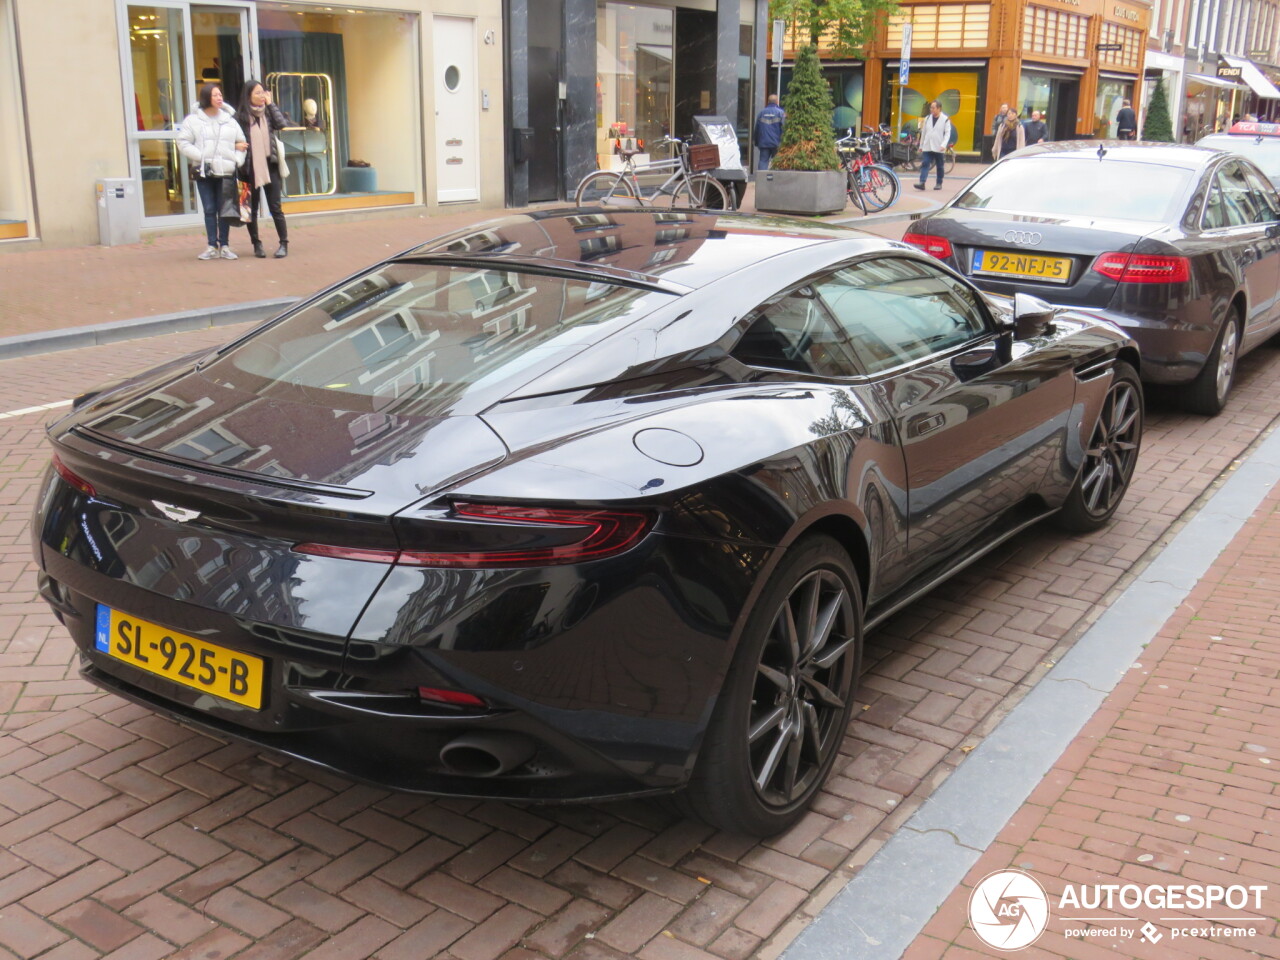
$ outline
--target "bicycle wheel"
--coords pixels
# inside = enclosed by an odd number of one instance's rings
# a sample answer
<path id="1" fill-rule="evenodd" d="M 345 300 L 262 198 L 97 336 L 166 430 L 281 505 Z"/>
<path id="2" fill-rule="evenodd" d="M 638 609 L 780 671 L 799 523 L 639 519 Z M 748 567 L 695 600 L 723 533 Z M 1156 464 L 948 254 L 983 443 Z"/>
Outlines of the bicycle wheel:
<path id="1" fill-rule="evenodd" d="M 580 206 L 595 206 L 624 201 L 635 201 L 634 189 L 627 178 L 618 173 L 602 170 L 591 173 L 580 182 L 575 193 L 575 205 Z"/>
<path id="2" fill-rule="evenodd" d="M 861 186 L 863 167 L 845 167 L 846 181 L 846 191 L 848 196 L 861 211 L 864 216 L 868 213 L 863 197 Z"/>
<path id="3" fill-rule="evenodd" d="M 694 209 L 723 210 L 732 209 L 727 193 L 719 182 L 708 174 L 703 173 L 690 176 L 686 182 L 680 183 L 670 197 L 671 208 Z"/>
<path id="4" fill-rule="evenodd" d="M 946 174 L 951 174 L 954 170 L 957 160 L 957 155 L 954 147 L 948 146 L 945 155 L 945 161 L 944 170 Z"/>
<path id="5" fill-rule="evenodd" d="M 894 203 L 898 197 L 900 189 L 900 183 L 895 173 L 886 166 L 875 164 L 862 168 L 859 195 L 867 208 L 873 210 L 882 210 Z"/>

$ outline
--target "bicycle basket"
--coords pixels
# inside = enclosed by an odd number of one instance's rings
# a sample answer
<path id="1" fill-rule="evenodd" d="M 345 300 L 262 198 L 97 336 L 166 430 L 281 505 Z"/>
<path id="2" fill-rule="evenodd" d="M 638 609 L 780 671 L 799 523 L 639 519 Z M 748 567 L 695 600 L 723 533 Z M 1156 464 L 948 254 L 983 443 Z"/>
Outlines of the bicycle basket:
<path id="1" fill-rule="evenodd" d="M 689 148 L 689 165 L 691 170 L 695 172 L 708 171 L 716 169 L 720 166 L 720 147 L 715 144 L 691 144 Z"/>
<path id="2" fill-rule="evenodd" d="M 893 142 L 888 145 L 888 156 L 891 161 L 897 163 L 904 163 L 910 160 L 910 153 L 908 145 L 904 143 Z"/>

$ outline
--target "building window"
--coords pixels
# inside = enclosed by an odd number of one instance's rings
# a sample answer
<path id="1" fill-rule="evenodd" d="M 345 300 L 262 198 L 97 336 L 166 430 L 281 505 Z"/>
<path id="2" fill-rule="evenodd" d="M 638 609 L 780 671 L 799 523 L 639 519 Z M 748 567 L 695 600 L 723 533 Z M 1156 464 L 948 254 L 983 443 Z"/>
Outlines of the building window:
<path id="1" fill-rule="evenodd" d="M 886 43 L 889 49 L 902 49 L 902 26 L 909 21 L 912 25 L 912 50 L 977 48 L 988 46 L 990 18 L 990 4 L 940 4 L 903 7 L 905 12 L 890 18 Z"/>
<path id="2" fill-rule="evenodd" d="M 28 184 L 26 138 L 19 89 L 15 40 L 11 27 L 11 4 L 5 0 L 0 0 L 0 239 L 17 239 L 29 236 L 28 215 Z"/>
<path id="3" fill-rule="evenodd" d="M 1144 44 L 1142 31 L 1105 21 L 1101 26 L 1100 43 L 1105 44 L 1122 44 L 1122 49 L 1118 51 L 1104 51 L 1100 53 L 1100 60 L 1111 65 L 1137 68 Z"/>
<path id="4" fill-rule="evenodd" d="M 674 14 L 671 9 L 607 2 L 599 5 L 597 16 L 597 151 L 602 162 L 627 145 L 641 147 L 669 133 L 673 114 L 673 48 Z"/>
<path id="5" fill-rule="evenodd" d="M 1028 4 L 1024 12 L 1023 48 L 1028 53 L 1038 53 L 1060 57 L 1083 59 L 1087 58 L 1087 37 L 1088 17 Z"/>

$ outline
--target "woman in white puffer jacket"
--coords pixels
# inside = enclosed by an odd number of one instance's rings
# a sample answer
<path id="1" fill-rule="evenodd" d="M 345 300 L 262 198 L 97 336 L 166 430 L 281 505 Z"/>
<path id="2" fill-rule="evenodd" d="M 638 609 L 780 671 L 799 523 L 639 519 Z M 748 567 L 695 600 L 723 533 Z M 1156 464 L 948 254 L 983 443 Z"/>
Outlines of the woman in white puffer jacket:
<path id="1" fill-rule="evenodd" d="M 238 260 L 228 245 L 230 221 L 218 216 L 225 191 L 237 192 L 236 170 L 244 161 L 248 144 L 232 110 L 224 104 L 221 88 L 216 84 L 209 83 L 201 87 L 197 105 L 182 123 L 176 139 L 181 152 L 192 165 L 206 225 L 207 247 L 197 258 L 203 260 L 221 259 Z"/>

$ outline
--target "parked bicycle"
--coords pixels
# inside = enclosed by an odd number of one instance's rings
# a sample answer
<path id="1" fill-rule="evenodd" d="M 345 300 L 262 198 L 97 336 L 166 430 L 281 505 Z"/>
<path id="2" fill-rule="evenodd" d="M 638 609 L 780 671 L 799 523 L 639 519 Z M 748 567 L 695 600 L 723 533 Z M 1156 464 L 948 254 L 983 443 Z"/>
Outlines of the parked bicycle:
<path id="1" fill-rule="evenodd" d="M 906 149 L 902 166 L 907 170 L 914 171 L 921 164 L 918 133 L 904 132 L 902 136 L 902 142 Z M 944 153 L 944 171 L 947 175 L 953 172 L 957 159 L 957 155 L 954 145 L 948 145 Z"/>
<path id="2" fill-rule="evenodd" d="M 851 128 L 848 135 L 835 143 L 846 178 L 846 189 L 849 196 L 860 208 L 864 214 L 885 209 L 896 201 L 901 189 L 898 177 L 890 167 L 874 162 L 873 151 L 867 140 L 855 137 Z"/>
<path id="3" fill-rule="evenodd" d="M 705 171 L 716 169 L 719 164 L 719 148 L 713 144 L 691 145 L 677 138 L 664 137 L 651 146 L 672 145 L 674 155 L 669 159 L 637 164 L 635 160 L 641 149 L 623 150 L 619 155 L 624 163 L 621 170 L 598 170 L 587 175 L 579 184 L 575 193 L 575 203 L 580 206 L 595 206 L 617 204 L 637 204 L 692 209 L 733 209 L 730 199 L 722 184 Z M 667 177 L 656 187 L 645 187 L 664 173 Z"/>

